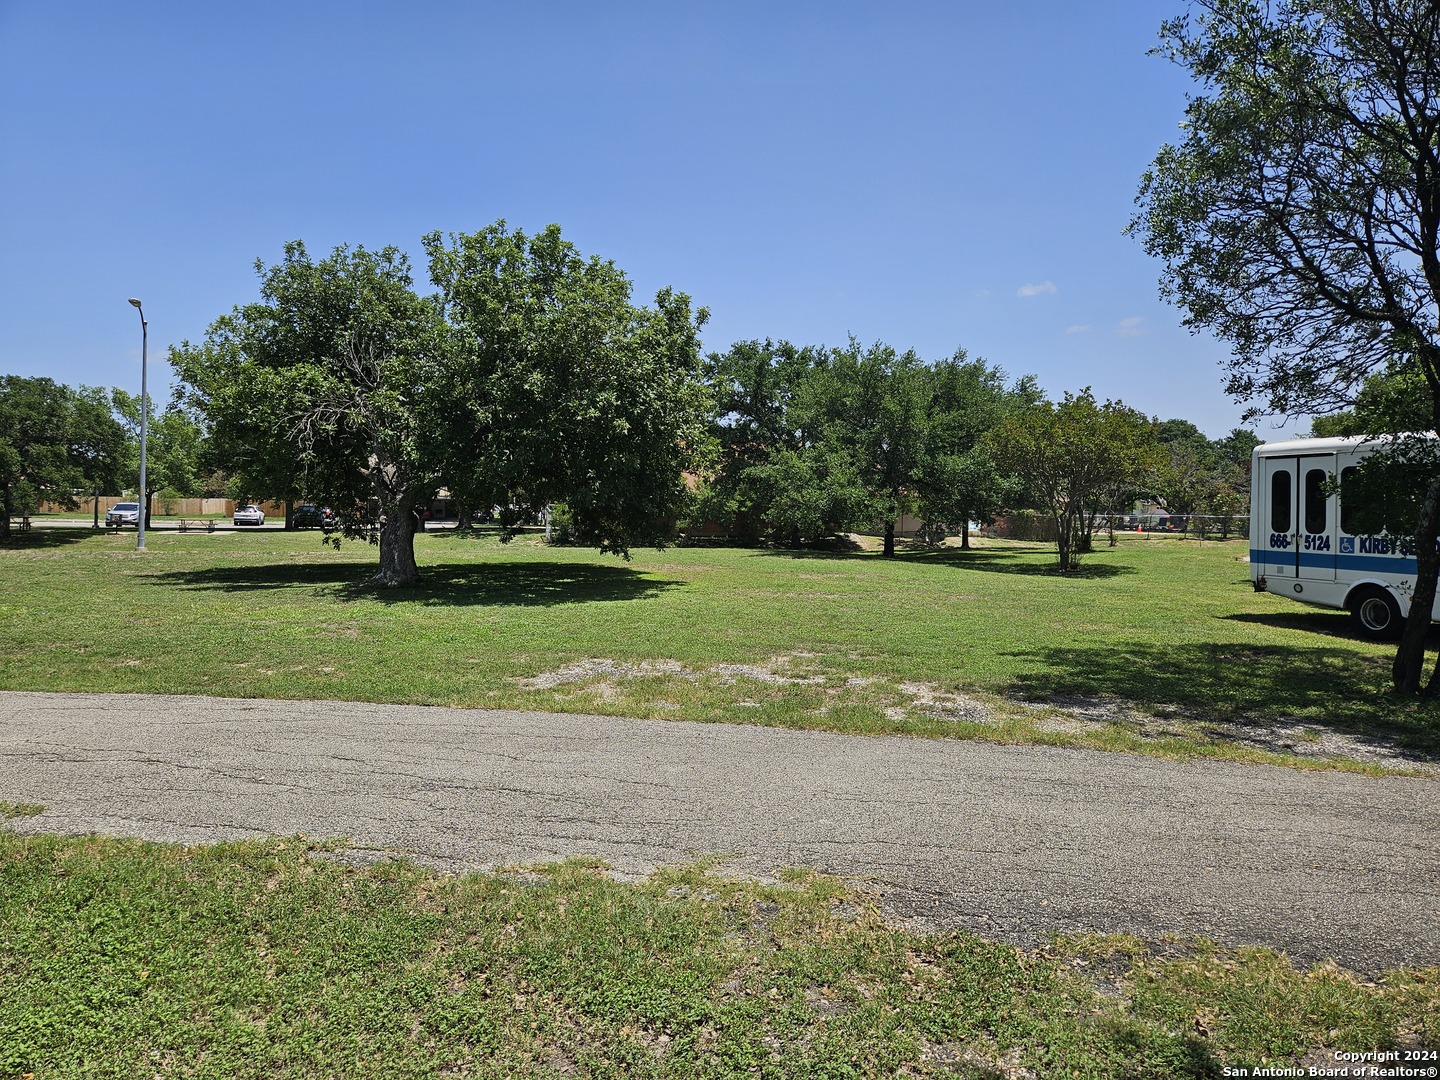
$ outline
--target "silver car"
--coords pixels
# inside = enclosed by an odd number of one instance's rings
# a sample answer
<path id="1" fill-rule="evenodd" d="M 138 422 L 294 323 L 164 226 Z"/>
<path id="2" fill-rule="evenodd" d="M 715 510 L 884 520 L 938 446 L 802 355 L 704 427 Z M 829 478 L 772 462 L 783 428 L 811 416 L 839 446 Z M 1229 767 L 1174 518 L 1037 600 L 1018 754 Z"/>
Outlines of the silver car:
<path id="1" fill-rule="evenodd" d="M 139 504 L 135 502 L 122 502 L 114 505 L 107 511 L 105 519 L 107 527 L 138 526 L 139 518 Z"/>
<path id="2" fill-rule="evenodd" d="M 233 520 L 236 526 L 249 525 L 258 527 L 264 524 L 265 515 L 256 504 L 249 504 L 235 509 Z"/>

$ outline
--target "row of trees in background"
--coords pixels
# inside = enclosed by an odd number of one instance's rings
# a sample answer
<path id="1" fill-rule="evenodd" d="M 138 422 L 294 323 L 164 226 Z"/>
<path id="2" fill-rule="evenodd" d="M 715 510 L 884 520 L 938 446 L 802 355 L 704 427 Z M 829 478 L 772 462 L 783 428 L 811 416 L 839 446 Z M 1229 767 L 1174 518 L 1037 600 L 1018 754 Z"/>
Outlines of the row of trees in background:
<path id="1" fill-rule="evenodd" d="M 702 362 L 697 335 L 707 316 L 670 288 L 659 291 L 651 308 L 632 304 L 628 278 L 609 261 L 583 257 L 553 226 L 532 237 L 499 222 L 474 234 L 424 237 L 434 295 L 419 296 L 401 252 L 341 248 L 317 263 L 295 242 L 276 266 L 260 266 L 261 299 L 215 321 L 204 343 L 171 349 L 170 362 L 241 484 L 273 498 L 323 500 L 339 511 L 343 534 L 379 541 L 379 584 L 407 584 L 419 579 L 412 548 L 416 514 L 443 486 L 462 509 L 498 507 L 507 530 L 562 502 L 569 535 L 619 554 L 637 542 L 663 542 L 684 516 L 737 523 L 742 534 L 797 544 L 878 523 L 889 555 L 901 515 L 918 515 L 931 535 L 957 530 L 1037 496 L 1019 466 L 1021 432 L 1048 408 L 1033 377 L 1007 385 L 1002 371 L 963 353 L 932 365 L 882 344 L 827 349 L 745 341 Z M 1060 406 L 1066 420 L 1089 403 L 1094 414 L 1069 442 L 1094 458 L 1082 481 L 1104 475 L 1106 509 L 1125 493 L 1142 493 L 1157 470 L 1152 424 L 1117 402 L 1096 407 L 1088 393 Z M 1065 505 L 1061 566 L 1068 569 L 1088 538 L 1092 493 L 1072 487 L 1040 505 Z M 683 479 L 687 471 L 705 478 L 695 500 Z M 1070 521 L 1085 522 L 1078 544 L 1068 543 Z"/>
<path id="2" fill-rule="evenodd" d="M 865 349 L 852 340 L 845 348 L 796 347 L 787 342 L 742 342 L 708 359 L 707 376 L 715 395 L 717 420 L 712 432 L 718 459 L 701 489 L 693 518 L 719 522 L 730 531 L 749 538 L 769 537 L 796 546 L 860 526 L 878 525 L 885 534 L 885 554 L 894 554 L 896 524 L 903 515 L 919 516 L 934 529 L 963 528 L 968 521 L 993 514 L 1011 494 L 979 442 L 1008 413 L 1041 399 L 1033 378 L 1007 386 L 1003 372 L 960 353 L 928 366 L 912 352 L 900 353 L 880 343 Z"/>
<path id="3" fill-rule="evenodd" d="M 73 389 L 48 379 L 4 375 L 0 377 L 0 505 L 0 537 L 9 537 L 11 516 L 27 513 L 47 499 L 72 507 L 77 506 L 74 493 L 113 490 L 127 464 L 125 432 L 105 391 L 87 387 Z"/>
<path id="4" fill-rule="evenodd" d="M 877 528 L 884 536 L 884 554 L 894 555 L 897 524 L 904 515 L 920 519 L 922 537 L 959 533 L 967 547 L 969 523 L 988 521 L 1003 510 L 1037 508 L 1055 519 L 1062 568 L 1071 569 L 1090 544 L 1096 517 L 1126 513 L 1139 498 L 1152 499 L 1171 513 L 1239 515 L 1248 508 L 1250 452 L 1260 440 L 1242 428 L 1214 442 L 1186 420 L 1155 421 L 1117 401 L 1097 402 L 1090 390 L 1048 402 L 1031 375 L 1008 382 L 1003 370 L 960 351 L 932 365 L 882 344 L 825 349 L 768 341 L 745 341 L 707 359 L 706 374 L 716 401 L 715 460 L 698 495 L 692 521 L 713 521 L 732 534 L 796 546 L 852 529 Z"/>
<path id="5" fill-rule="evenodd" d="M 5 513 L 0 521 L 0 537 L 8 536 L 11 518 L 33 513 L 43 502 L 76 509 L 80 495 L 97 499 L 94 514 L 98 522 L 98 497 L 132 489 L 138 482 L 141 399 L 123 390 L 84 386 L 74 389 L 44 377 L 0 376 L 0 503 Z M 158 411 L 152 401 L 147 433 L 147 507 L 155 497 L 246 497 L 224 465 L 223 450 L 207 433 L 203 419 L 177 401 Z"/>
<path id="6" fill-rule="evenodd" d="M 1050 403 L 1031 376 L 1016 379 L 963 351 L 931 364 L 882 344 L 828 349 L 752 340 L 693 361 L 697 320 L 680 307 L 600 327 L 595 311 L 625 306 L 623 280 L 610 264 L 579 261 L 554 233 L 531 240 L 498 229 L 435 254 L 456 318 L 491 321 L 471 331 L 469 355 L 443 344 L 442 300 L 416 297 L 399 253 L 344 250 L 317 265 L 295 244 L 281 265 L 264 271 L 264 301 L 218 320 L 204 346 L 183 346 L 171 355 L 190 395 L 151 415 L 147 495 L 324 500 L 338 510 L 343 530 L 382 541 L 382 576 L 412 581 L 414 516 L 443 484 L 462 507 L 499 508 L 506 528 L 535 520 L 542 508 L 562 500 L 569 535 L 617 552 L 639 539 L 662 540 L 677 520 L 718 522 L 729 535 L 799 547 L 856 529 L 883 532 L 885 555 L 893 555 L 901 518 L 917 518 L 927 540 L 957 534 L 968 547 L 970 524 L 1027 507 L 1055 520 L 1061 568 L 1074 569 L 1100 516 L 1124 514 L 1142 497 L 1177 515 L 1245 513 L 1253 433 L 1241 429 L 1212 441 L 1187 420 L 1154 421 L 1117 401 L 1098 402 L 1089 390 Z M 0 387 L 0 419 L 15 436 L 0 439 L 0 485 L 8 518 L 47 500 L 74 507 L 77 493 L 120 491 L 136 474 L 140 401 L 130 394 L 9 376 Z M 622 364 L 599 365 L 563 349 L 560 311 L 573 304 L 589 333 L 618 341 L 647 330 L 650 344 Z M 504 243 L 508 282 L 465 265 Z M 537 319 L 527 329 L 489 295 L 464 295 L 478 281 Z M 697 466 L 703 481 L 688 503 L 680 475 Z"/>

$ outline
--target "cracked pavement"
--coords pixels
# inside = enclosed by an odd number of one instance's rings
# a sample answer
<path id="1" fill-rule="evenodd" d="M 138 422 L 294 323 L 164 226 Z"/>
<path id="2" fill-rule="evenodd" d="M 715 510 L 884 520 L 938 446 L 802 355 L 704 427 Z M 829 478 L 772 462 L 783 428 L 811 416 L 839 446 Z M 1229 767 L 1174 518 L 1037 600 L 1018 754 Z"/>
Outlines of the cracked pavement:
<path id="1" fill-rule="evenodd" d="M 347 838 L 357 859 L 389 853 L 455 872 L 594 855 L 625 876 L 722 852 L 725 872 L 762 876 L 798 864 L 870 883 L 891 914 L 927 928 L 964 928 L 992 938 L 1033 945 L 1053 932 L 1127 932 L 1149 940 L 1197 934 L 1227 945 L 1266 944 L 1302 960 L 1332 958 L 1359 971 L 1440 963 L 1440 780 L 1165 760 L 1079 750 L 557 714 L 354 703 L 140 695 L 0 693 L 0 801 L 41 803 L 45 813 L 5 824 L 17 832 L 96 833 L 191 843 L 273 834 Z"/>

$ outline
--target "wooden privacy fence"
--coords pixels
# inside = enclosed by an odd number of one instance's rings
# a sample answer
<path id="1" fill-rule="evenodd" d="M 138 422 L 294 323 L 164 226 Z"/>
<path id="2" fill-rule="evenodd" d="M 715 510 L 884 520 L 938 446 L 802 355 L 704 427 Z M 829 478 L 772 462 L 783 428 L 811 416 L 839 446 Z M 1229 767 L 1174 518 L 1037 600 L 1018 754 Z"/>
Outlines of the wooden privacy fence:
<path id="1" fill-rule="evenodd" d="M 158 494 L 153 498 L 151 514 L 158 516 L 179 516 L 232 515 L 237 505 L 236 501 L 222 498 L 190 499 L 162 499 Z M 79 510 L 70 510 L 54 502 L 41 503 L 40 513 L 62 513 L 93 518 L 95 501 L 93 497 L 78 498 Z M 132 496 L 111 495 L 99 497 L 99 511 L 101 518 L 115 503 L 135 500 Z M 284 503 L 263 500 L 257 504 L 268 517 L 284 517 Z"/>

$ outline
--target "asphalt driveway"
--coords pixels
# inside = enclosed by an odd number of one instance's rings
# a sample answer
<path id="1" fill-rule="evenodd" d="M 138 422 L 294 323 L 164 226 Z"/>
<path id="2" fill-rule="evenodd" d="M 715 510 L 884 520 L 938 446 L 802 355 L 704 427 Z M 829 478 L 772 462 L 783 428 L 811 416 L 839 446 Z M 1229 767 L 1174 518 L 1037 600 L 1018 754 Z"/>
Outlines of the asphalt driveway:
<path id="1" fill-rule="evenodd" d="M 0 693 L 0 800 L 43 804 L 44 814 L 7 823 L 15 831 L 112 834 L 189 843 L 276 833 L 347 837 L 362 858 L 392 853 L 453 871 L 597 855 L 623 874 L 643 875 L 657 865 L 727 852 L 730 872 L 765 875 L 801 864 L 871 882 L 895 916 L 1030 944 L 1057 930 L 1199 935 L 1227 944 L 1269 944 L 1303 960 L 1329 957 L 1360 970 L 1440 962 L 1440 783 L 1433 779 L 1383 778 L 1081 751 L 572 715 L 363 704 L 134 695 Z"/>

